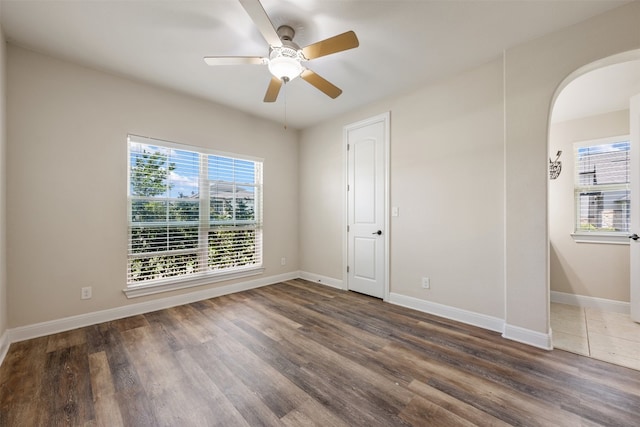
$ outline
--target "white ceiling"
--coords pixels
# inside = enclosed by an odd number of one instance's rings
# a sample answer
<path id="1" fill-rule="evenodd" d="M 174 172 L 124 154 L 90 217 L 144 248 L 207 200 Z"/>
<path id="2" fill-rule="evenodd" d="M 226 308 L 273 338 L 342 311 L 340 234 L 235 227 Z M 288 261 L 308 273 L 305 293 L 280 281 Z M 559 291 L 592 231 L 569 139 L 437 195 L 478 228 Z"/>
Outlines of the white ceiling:
<path id="1" fill-rule="evenodd" d="M 310 61 L 307 66 L 342 89 L 342 95 L 333 101 L 300 78 L 290 82 L 286 89 L 287 121 L 291 127 L 304 128 L 379 99 L 408 92 L 427 83 L 494 59 L 507 48 L 586 19 L 628 2 L 613 0 L 496 0 L 414 0 L 410 1 L 324 0 L 263 0 L 263 6 L 276 27 L 286 23 L 297 30 L 294 41 L 302 46 L 354 29 L 360 41 L 359 48 Z M 265 118 L 282 122 L 284 115 L 284 97 L 282 92 L 276 103 L 266 104 L 262 101 L 270 76 L 266 66 L 238 66 L 208 67 L 203 60 L 203 56 L 232 55 L 267 56 L 267 45 L 237 0 L 190 1 L 186 0 L 120 0 L 116 1 L 88 0 L 63 1 L 53 0 L 0 0 L 0 20 L 8 42 L 95 68 L 149 82 L 203 98 Z"/>
<path id="2" fill-rule="evenodd" d="M 569 83 L 558 96 L 553 108 L 552 122 L 560 122 L 603 113 L 628 109 L 630 97 L 640 93 L 640 59 L 608 66 L 591 71 L 577 78 Z"/>

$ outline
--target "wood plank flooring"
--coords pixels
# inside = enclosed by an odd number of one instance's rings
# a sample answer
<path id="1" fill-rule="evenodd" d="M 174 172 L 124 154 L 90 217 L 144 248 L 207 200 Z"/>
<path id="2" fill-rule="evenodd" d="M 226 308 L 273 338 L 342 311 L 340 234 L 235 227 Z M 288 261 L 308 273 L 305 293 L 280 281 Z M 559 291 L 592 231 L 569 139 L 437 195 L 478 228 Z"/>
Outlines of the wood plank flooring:
<path id="1" fill-rule="evenodd" d="M 558 350 L 548 352 L 503 339 L 499 334 L 392 305 L 355 293 L 336 290 L 300 280 L 292 281 L 45 337 L 12 344 L 0 370 L 0 426 L 464 426 L 597 426 L 637 426 L 640 422 L 640 372 Z"/>

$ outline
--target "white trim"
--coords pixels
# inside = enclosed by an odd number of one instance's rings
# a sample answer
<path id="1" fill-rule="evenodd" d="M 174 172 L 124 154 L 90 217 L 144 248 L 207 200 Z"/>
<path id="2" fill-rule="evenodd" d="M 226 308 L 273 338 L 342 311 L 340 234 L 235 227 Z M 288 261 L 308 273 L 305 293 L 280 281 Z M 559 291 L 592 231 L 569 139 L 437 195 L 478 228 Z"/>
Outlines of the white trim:
<path id="1" fill-rule="evenodd" d="M 384 152 L 385 150 L 385 192 L 384 201 L 385 223 L 385 228 L 386 236 L 384 244 L 385 244 L 385 268 L 384 301 L 388 300 L 390 296 L 390 237 L 391 233 L 390 220 L 390 146 L 391 135 L 390 130 L 391 123 L 390 122 L 390 110 L 378 116 L 383 120 L 385 127 L 384 133 L 385 143 Z"/>
<path id="2" fill-rule="evenodd" d="M 263 245 L 257 243 L 258 235 L 262 236 L 263 218 L 263 159 L 245 157 L 219 153 L 203 147 L 192 146 L 148 137 L 129 134 L 127 138 L 127 214 L 128 230 L 130 239 L 134 229 L 149 225 L 186 226 L 197 229 L 197 241 L 194 247 L 183 249 L 174 249 L 163 247 L 147 248 L 145 252 L 139 253 L 130 245 L 127 253 L 128 261 L 127 285 L 123 291 L 128 298 L 143 296 L 239 278 L 262 274 Z M 132 175 L 134 167 L 131 161 L 139 162 L 137 156 L 144 154 L 144 147 L 151 147 L 155 151 L 160 150 L 163 156 L 171 156 L 177 151 L 194 154 L 193 165 L 197 174 L 199 197 L 190 200 L 199 206 L 196 221 L 171 221 L 169 217 L 160 222 L 137 222 L 134 217 L 133 206 L 134 201 L 149 201 L 150 195 L 132 195 Z M 233 163 L 223 167 L 229 172 L 234 172 L 236 168 L 234 160 L 244 160 L 253 164 L 252 182 L 240 182 L 235 175 L 231 182 L 234 192 L 237 186 L 251 187 L 253 190 L 254 220 L 237 220 L 234 212 L 232 224 L 225 220 L 220 222 L 211 220 L 209 212 L 210 190 L 215 181 L 210 179 L 208 172 L 209 161 L 225 157 Z M 250 231 L 254 233 L 253 263 L 247 266 L 235 267 L 224 267 L 212 270 L 207 267 L 209 233 L 224 229 L 229 224 L 238 226 L 238 230 Z M 194 255 L 198 260 L 193 272 L 185 272 L 169 278 L 135 280 L 135 272 L 131 270 L 132 260 L 148 258 L 150 255 Z M 166 190 L 158 200 L 170 203 L 181 199 Z"/>
<path id="3" fill-rule="evenodd" d="M 0 338 L 0 366 L 3 362 L 6 356 L 11 343 L 9 340 L 9 332 L 8 330 L 4 332 Z"/>
<path id="4" fill-rule="evenodd" d="M 262 274 L 264 271 L 264 267 L 252 267 L 248 269 L 232 271 L 210 275 L 205 275 L 204 277 L 179 280 L 168 281 L 164 283 L 152 283 L 137 285 L 132 285 L 122 290 L 128 299 L 187 288 L 200 286 L 234 279 L 249 277 Z"/>
<path id="5" fill-rule="evenodd" d="M 608 299 L 566 293 L 554 291 L 551 291 L 551 302 L 571 305 L 581 307 L 595 308 L 618 313 L 629 314 L 630 312 L 630 303 L 626 302 Z"/>
<path id="6" fill-rule="evenodd" d="M 332 287 L 338 289 L 343 290 L 347 290 L 343 287 L 344 285 L 343 280 L 331 278 L 329 277 L 307 272 L 300 271 L 299 277 L 305 280 Z"/>
<path id="7" fill-rule="evenodd" d="M 502 319 L 445 305 L 428 301 L 395 293 L 391 293 L 388 302 L 427 313 L 479 327 L 497 332 L 501 332 L 504 338 L 519 342 L 539 348 L 547 350 L 552 350 L 552 345 L 551 332 L 546 334 L 515 326 L 505 324 Z"/>
<path id="8" fill-rule="evenodd" d="M 503 332 L 504 321 L 498 318 L 453 307 L 392 292 L 389 296 L 388 302 L 397 305 L 445 318 L 457 321 L 497 332 Z"/>
<path id="9" fill-rule="evenodd" d="M 129 133 L 127 136 L 127 143 L 132 142 L 141 144 L 145 144 L 164 147 L 176 150 L 180 150 L 207 154 L 217 156 L 257 162 L 264 162 L 264 158 L 243 154 L 215 150 L 210 148 L 180 143 L 153 137 L 146 136 Z"/>
<path id="10" fill-rule="evenodd" d="M 229 294 L 256 288 L 281 282 L 298 278 L 300 274 L 296 271 L 289 273 L 267 277 L 199 291 L 129 305 L 50 321 L 11 329 L 7 332 L 11 343 L 62 332 L 114 320 L 177 306 Z"/>
<path id="11" fill-rule="evenodd" d="M 574 203 L 574 232 L 570 234 L 576 243 L 628 244 L 629 244 L 629 233 L 598 231 L 584 231 L 579 228 L 581 215 L 580 211 L 578 194 L 587 191 L 593 191 L 597 186 L 602 191 L 622 190 L 625 189 L 630 190 L 632 178 L 626 183 L 598 185 L 592 184 L 586 185 L 580 184 L 579 171 L 579 158 L 578 153 L 580 148 L 591 147 L 597 145 L 611 144 L 629 142 L 629 158 L 628 171 L 634 170 L 631 165 L 632 161 L 631 143 L 630 134 L 622 135 L 573 142 L 572 160 L 574 165 L 573 183 Z M 630 195 L 631 202 L 634 199 Z"/>
<path id="12" fill-rule="evenodd" d="M 570 235 L 576 243 L 585 243 L 606 244 L 629 245 L 629 235 L 625 233 L 623 234 L 619 233 L 593 232 L 575 232 Z"/>
<path id="13" fill-rule="evenodd" d="M 344 289 L 341 280 L 307 272 L 296 271 L 287 273 L 179 295 L 73 316 L 6 330 L 0 338 L 0 364 L 2 364 L 11 343 L 22 341 L 124 318 L 217 297 L 299 278 L 338 289 Z M 391 292 L 386 302 L 497 332 L 504 331 L 502 337 L 545 349 L 551 349 L 551 333 L 544 334 L 514 326 L 505 325 L 502 319 Z"/>
<path id="14" fill-rule="evenodd" d="M 553 350 L 551 330 L 547 334 L 512 325 L 505 324 L 504 331 L 502 335 L 504 338 L 508 339 L 532 346 L 546 350 Z"/>
<path id="15" fill-rule="evenodd" d="M 384 124 L 384 192 L 384 247 L 385 255 L 384 266 L 385 270 L 384 275 L 383 301 L 387 301 L 390 297 L 390 221 L 389 217 L 390 205 L 390 142 L 391 138 L 390 123 L 391 112 L 387 111 L 378 115 L 349 124 L 343 127 L 343 149 L 344 157 L 343 184 L 344 193 L 343 220 L 343 276 L 344 290 L 349 290 L 349 285 L 347 269 L 348 263 L 348 248 L 349 240 L 347 231 L 348 221 L 349 191 L 348 193 L 347 188 L 349 165 L 349 157 L 347 152 L 348 136 L 348 131 L 381 122 Z"/>
<path id="16" fill-rule="evenodd" d="M 612 144 L 622 142 L 630 142 L 630 134 L 624 134 L 608 137 L 598 138 L 586 140 L 575 141 L 573 144 L 574 147 L 581 148 L 597 145 Z M 575 149 L 574 152 L 575 155 Z"/>

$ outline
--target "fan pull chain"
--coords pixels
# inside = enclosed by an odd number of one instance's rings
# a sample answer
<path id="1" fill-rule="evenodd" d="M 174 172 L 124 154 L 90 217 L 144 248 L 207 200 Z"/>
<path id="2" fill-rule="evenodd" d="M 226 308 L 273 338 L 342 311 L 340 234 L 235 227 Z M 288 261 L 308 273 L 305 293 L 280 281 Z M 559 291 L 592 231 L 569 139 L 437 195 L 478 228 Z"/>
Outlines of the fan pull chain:
<path id="1" fill-rule="evenodd" d="M 285 79 L 283 84 L 284 88 L 283 92 L 284 98 L 284 129 L 287 130 L 287 82 Z"/>

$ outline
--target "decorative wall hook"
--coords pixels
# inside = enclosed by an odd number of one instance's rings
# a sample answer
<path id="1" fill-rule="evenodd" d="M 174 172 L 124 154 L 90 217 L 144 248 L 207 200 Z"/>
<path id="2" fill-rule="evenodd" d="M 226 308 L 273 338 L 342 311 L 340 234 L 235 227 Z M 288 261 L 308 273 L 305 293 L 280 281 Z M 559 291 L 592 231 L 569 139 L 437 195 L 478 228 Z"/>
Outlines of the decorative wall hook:
<path id="1" fill-rule="evenodd" d="M 554 180 L 555 179 L 560 175 L 562 168 L 562 163 L 559 159 L 563 151 L 559 150 L 556 157 L 555 161 L 552 161 L 550 157 L 549 160 L 549 169 L 550 179 Z"/>

